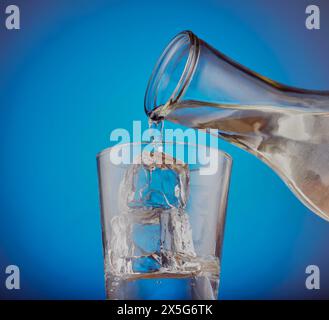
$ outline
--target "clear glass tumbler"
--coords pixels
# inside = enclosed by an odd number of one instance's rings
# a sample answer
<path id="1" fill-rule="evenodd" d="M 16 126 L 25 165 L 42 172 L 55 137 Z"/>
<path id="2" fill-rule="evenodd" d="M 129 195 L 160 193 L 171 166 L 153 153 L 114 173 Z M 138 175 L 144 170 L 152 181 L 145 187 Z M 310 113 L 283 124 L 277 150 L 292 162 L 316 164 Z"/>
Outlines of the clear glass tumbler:
<path id="1" fill-rule="evenodd" d="M 163 142 L 161 146 L 150 143 L 140 143 L 122 144 L 104 150 L 97 155 L 100 194 L 106 289 L 107 298 L 123 300 L 174 299 L 204 300 L 217 299 L 219 282 L 220 261 L 232 159 L 222 151 L 204 146 L 179 143 Z"/>

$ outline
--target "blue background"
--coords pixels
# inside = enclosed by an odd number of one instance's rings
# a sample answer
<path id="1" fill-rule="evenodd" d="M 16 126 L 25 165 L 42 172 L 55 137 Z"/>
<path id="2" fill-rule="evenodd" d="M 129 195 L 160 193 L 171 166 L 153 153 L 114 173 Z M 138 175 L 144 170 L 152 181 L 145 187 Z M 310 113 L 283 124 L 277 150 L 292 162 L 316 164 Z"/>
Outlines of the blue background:
<path id="1" fill-rule="evenodd" d="M 329 89 L 329 1 L 266 1 L 248 0 L 159 1 L 51 0 L 46 1 L 26 0 L 4 1 L 0 3 L 0 290 L 0 297 L 10 299 L 104 299 L 103 262 L 95 153 L 110 145 L 109 135 L 112 130 L 119 127 L 132 130 L 132 120 L 143 120 L 146 128 L 147 122 L 143 109 L 143 98 L 148 78 L 159 55 L 169 40 L 181 30 L 189 29 L 227 55 L 259 73 L 289 85 L 318 89 Z M 251 155 L 221 141 L 221 147 L 232 155 L 234 160 L 223 254 L 220 297 L 224 299 L 293 299 L 329 298 L 329 224 L 305 208 L 271 170 Z M 5 9 L 7 4 L 18 4 L 21 10 L 21 31 L 8 31 L 5 27 Z M 310 31 L 305 28 L 305 7 L 309 4 L 319 4 L 321 12 L 321 29 Z M 21 272 L 21 290 L 5 290 L 5 267 L 10 264 L 19 265 Z M 321 290 L 305 290 L 305 267 L 310 264 L 319 265 L 321 272 Z"/>

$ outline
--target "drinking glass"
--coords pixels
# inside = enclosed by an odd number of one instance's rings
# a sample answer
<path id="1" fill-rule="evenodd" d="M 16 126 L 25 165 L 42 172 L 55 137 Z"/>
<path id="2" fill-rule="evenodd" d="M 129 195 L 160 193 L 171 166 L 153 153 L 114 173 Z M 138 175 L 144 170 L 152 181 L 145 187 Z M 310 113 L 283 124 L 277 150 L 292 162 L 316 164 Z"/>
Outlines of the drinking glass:
<path id="1" fill-rule="evenodd" d="M 231 168 L 231 157 L 222 151 L 205 146 L 174 142 L 162 142 L 161 146 L 150 143 L 139 143 L 121 144 L 104 150 L 97 155 L 105 274 L 106 291 L 107 299 L 132 300 L 165 299 L 202 300 L 217 299 L 218 293 L 221 254 Z"/>

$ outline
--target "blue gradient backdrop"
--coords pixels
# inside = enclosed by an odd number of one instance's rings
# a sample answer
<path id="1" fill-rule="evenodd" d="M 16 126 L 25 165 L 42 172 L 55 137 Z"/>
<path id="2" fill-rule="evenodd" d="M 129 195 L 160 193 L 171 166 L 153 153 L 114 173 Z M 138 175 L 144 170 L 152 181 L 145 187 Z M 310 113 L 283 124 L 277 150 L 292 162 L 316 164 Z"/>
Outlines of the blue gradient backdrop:
<path id="1" fill-rule="evenodd" d="M 110 144 L 109 133 L 118 126 L 132 131 L 132 120 L 141 120 L 147 125 L 143 109 L 143 97 L 148 78 L 155 62 L 167 42 L 179 31 L 189 29 L 226 54 L 255 71 L 286 84 L 308 88 L 329 89 L 329 1 L 270 1 L 244 0 L 163 1 L 47 0 L 2 0 L 0 4 L 0 273 L 0 297 L 10 299 L 104 299 L 104 291 L 102 250 L 95 154 Z M 223 253 L 220 298 L 225 299 L 297 299 L 329 298 L 329 224 L 312 213 L 297 201 L 284 184 L 270 169 L 249 154 L 222 142 L 221 147 L 233 156 L 234 162 Z M 5 6 L 13 3 L 19 5 L 21 10 L 21 31 L 9 31 L 5 29 Z M 305 8 L 310 3 L 319 5 L 321 12 L 321 30 L 310 31 L 305 28 Z M 316 291 L 305 290 L 305 267 L 310 264 L 317 264 L 321 270 L 321 289 Z M 5 290 L 5 267 L 10 264 L 19 265 L 21 272 L 21 290 Z"/>

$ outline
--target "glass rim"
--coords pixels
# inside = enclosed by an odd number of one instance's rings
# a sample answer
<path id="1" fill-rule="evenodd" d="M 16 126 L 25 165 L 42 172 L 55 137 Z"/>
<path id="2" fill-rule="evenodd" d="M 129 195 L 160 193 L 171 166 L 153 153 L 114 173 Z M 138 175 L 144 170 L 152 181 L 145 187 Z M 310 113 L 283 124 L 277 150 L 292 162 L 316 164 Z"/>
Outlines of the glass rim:
<path id="1" fill-rule="evenodd" d="M 166 70 L 168 65 L 171 61 L 171 57 L 175 55 L 187 42 L 189 50 L 186 62 L 185 63 L 184 69 L 180 76 L 179 80 L 165 103 L 165 106 L 169 106 L 173 103 L 177 102 L 186 90 L 193 76 L 199 58 L 200 50 L 200 45 L 198 37 L 191 31 L 187 30 L 179 33 L 173 38 L 165 48 L 158 60 L 149 79 L 144 99 L 144 109 L 146 114 L 148 115 L 158 107 L 157 100 L 160 81 Z"/>
<path id="2" fill-rule="evenodd" d="M 207 146 L 200 144 L 196 144 L 185 142 L 164 141 L 161 143 L 165 144 L 178 145 L 185 145 L 195 147 L 197 148 L 200 147 L 213 150 L 224 157 L 226 161 L 232 162 L 232 157 L 226 152 L 222 150 L 213 147 Z M 148 145 L 152 142 L 146 141 L 140 141 L 136 142 L 120 143 L 110 147 L 108 147 L 102 150 L 96 154 L 96 159 L 98 160 L 102 157 L 107 154 L 112 150 L 118 148 L 122 148 L 127 146 L 136 145 Z"/>

